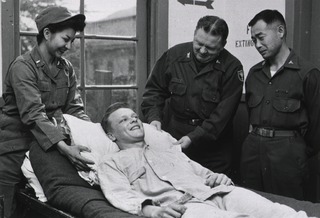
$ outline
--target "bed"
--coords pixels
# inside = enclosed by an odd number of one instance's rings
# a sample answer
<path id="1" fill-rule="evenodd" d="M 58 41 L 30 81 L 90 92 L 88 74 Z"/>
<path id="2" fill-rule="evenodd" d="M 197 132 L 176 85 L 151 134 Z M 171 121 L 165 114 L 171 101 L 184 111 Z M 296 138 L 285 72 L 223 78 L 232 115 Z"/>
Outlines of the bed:
<path id="1" fill-rule="evenodd" d="M 77 217 L 64 208 L 56 208 L 47 203 L 42 189 L 33 172 L 31 165 L 28 166 L 28 159 L 27 157 L 25 163 L 23 164 L 22 169 L 28 181 L 28 188 L 21 189 L 18 193 L 18 199 L 23 206 L 21 218 L 54 217 L 60 218 L 65 217 L 71 218 L 72 217 Z M 73 143 L 88 146 L 94 152 L 82 154 L 89 158 L 96 160 L 100 158 L 106 152 L 113 152 L 118 150 L 117 146 L 106 137 L 100 125 L 100 124 L 89 123 L 78 119 L 67 114 L 65 117 L 71 132 Z M 297 210 L 305 210 L 309 216 L 320 217 L 320 203 L 313 203 L 306 201 L 299 201 L 294 199 L 261 192 L 256 192 L 272 201 L 287 205 Z M 164 132 L 160 133 L 154 131 L 148 124 L 144 124 L 146 135 L 145 141 L 149 144 L 154 144 L 154 146 L 158 146 L 175 141 L 169 134 Z M 110 212 L 104 217 L 117 218 L 133 218 L 137 216 L 123 212 L 109 205 Z M 89 173 L 79 172 L 79 174 L 84 180 L 93 185 L 97 182 L 93 173 Z M 60 162 L 62 166 L 66 160 L 60 159 L 57 161 Z M 94 137 L 86 137 L 89 135 L 94 135 Z M 61 158 L 60 155 L 55 158 Z M 44 158 L 50 158 L 49 156 Z"/>

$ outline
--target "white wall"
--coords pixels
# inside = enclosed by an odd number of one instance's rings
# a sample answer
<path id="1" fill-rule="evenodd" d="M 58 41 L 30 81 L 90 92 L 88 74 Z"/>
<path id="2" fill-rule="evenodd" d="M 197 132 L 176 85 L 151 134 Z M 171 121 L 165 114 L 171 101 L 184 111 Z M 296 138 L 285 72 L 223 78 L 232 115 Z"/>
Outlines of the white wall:
<path id="1" fill-rule="evenodd" d="M 229 36 L 226 48 L 241 61 L 244 67 L 244 71 L 246 76 L 248 71 L 253 65 L 262 60 L 260 55 L 251 43 L 251 38 L 250 31 L 248 31 L 247 26 L 248 22 L 259 12 L 265 9 L 276 9 L 285 16 L 285 0 L 216 0 L 212 3 L 213 9 L 208 9 L 204 6 L 192 5 L 183 5 L 176 0 L 169 0 L 169 47 L 182 42 L 192 41 L 194 30 L 199 19 L 200 18 L 206 15 L 213 15 L 221 17 L 228 23 L 229 29 Z M 201 1 L 206 2 L 206 0 Z"/>

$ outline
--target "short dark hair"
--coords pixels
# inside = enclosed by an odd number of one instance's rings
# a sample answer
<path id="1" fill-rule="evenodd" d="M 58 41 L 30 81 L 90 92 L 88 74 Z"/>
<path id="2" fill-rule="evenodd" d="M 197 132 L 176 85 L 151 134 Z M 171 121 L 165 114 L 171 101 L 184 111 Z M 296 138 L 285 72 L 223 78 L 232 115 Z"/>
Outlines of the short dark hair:
<path id="1" fill-rule="evenodd" d="M 58 23 L 53 23 L 48 25 L 40 30 L 38 35 L 37 36 L 37 43 L 40 44 L 44 38 L 44 34 L 43 31 L 45 28 L 49 28 L 49 30 L 53 33 L 60 32 L 58 31 L 63 31 L 64 29 L 71 28 L 75 30 L 76 32 L 80 32 L 83 31 L 86 25 L 85 21 L 79 18 L 75 18 L 77 17 Z"/>
<path id="2" fill-rule="evenodd" d="M 112 104 L 107 108 L 101 121 L 101 125 L 103 129 L 106 133 L 109 132 L 111 127 L 109 122 L 109 118 L 110 114 L 117 110 L 121 108 L 130 108 L 128 104 L 124 102 L 117 102 L 113 104 Z"/>
<path id="3" fill-rule="evenodd" d="M 226 21 L 216 16 L 205 16 L 201 18 L 200 18 L 197 24 L 195 32 L 196 31 L 199 29 L 203 29 L 206 33 L 209 33 L 214 36 L 221 36 L 224 44 L 226 43 L 229 31 Z"/>
<path id="4" fill-rule="evenodd" d="M 263 20 L 267 25 L 274 24 L 272 23 L 278 22 L 282 25 L 283 25 L 285 29 L 285 34 L 286 32 L 286 24 L 285 20 L 283 16 L 280 12 L 276 10 L 275 10 L 268 9 L 264 10 L 255 15 L 253 19 L 248 23 L 248 26 L 251 27 L 255 25 L 259 20 Z"/>

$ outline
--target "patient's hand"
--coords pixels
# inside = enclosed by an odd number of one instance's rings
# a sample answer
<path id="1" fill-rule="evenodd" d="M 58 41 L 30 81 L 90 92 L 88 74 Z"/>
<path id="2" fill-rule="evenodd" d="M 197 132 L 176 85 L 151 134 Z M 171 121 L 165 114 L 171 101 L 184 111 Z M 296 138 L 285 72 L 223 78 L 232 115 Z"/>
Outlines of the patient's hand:
<path id="1" fill-rule="evenodd" d="M 155 126 L 157 130 L 161 131 L 161 122 L 156 120 L 155 120 L 151 122 L 150 125 Z"/>
<path id="2" fill-rule="evenodd" d="M 144 207 L 143 207 L 142 211 L 144 215 L 144 216 L 154 218 L 180 218 L 185 212 L 187 208 L 183 205 L 175 203 L 173 203 L 166 206 L 161 207 L 157 206 L 148 205 Z"/>
<path id="3" fill-rule="evenodd" d="M 183 149 L 183 150 L 188 148 L 191 144 L 191 139 L 187 136 L 183 136 L 181 139 L 174 143 L 173 144 L 175 145 L 180 144 L 182 149 Z"/>
<path id="4" fill-rule="evenodd" d="M 80 152 L 84 151 L 91 152 L 90 149 L 84 146 L 79 145 L 75 145 L 71 146 L 67 145 L 64 141 L 61 141 L 57 143 L 57 147 L 60 153 L 68 158 L 69 160 L 75 167 L 78 171 L 90 171 L 90 169 L 87 164 L 94 164 L 94 162 L 93 161 L 82 156 L 81 156 Z"/>
<path id="5" fill-rule="evenodd" d="M 220 185 L 229 185 L 233 184 L 231 179 L 226 176 L 227 175 L 217 173 L 213 173 L 209 178 L 208 177 L 205 184 L 211 187 L 214 187 Z"/>

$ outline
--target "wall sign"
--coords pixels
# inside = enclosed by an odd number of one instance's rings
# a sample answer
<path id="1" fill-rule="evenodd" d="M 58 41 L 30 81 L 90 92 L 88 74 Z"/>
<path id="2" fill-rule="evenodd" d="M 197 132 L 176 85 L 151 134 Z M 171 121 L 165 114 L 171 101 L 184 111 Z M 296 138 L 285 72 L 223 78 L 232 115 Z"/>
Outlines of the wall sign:
<path id="1" fill-rule="evenodd" d="M 214 9 L 212 5 L 212 3 L 215 1 L 213 0 L 200 1 L 194 0 L 179 0 L 177 1 L 184 5 L 189 4 L 189 5 L 204 6 L 208 9 Z"/>

